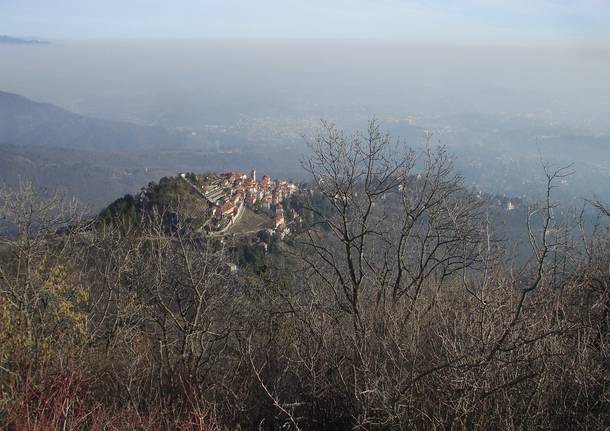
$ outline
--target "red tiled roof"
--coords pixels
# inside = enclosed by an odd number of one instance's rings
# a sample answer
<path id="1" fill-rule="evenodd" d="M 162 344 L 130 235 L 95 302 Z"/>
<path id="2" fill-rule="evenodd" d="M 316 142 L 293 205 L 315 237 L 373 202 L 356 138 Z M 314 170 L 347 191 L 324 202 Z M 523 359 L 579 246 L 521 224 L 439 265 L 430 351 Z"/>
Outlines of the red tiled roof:
<path id="1" fill-rule="evenodd" d="M 224 203 L 220 208 L 220 210 L 222 214 L 226 214 L 230 213 L 234 211 L 235 207 L 236 206 L 231 203 Z"/>

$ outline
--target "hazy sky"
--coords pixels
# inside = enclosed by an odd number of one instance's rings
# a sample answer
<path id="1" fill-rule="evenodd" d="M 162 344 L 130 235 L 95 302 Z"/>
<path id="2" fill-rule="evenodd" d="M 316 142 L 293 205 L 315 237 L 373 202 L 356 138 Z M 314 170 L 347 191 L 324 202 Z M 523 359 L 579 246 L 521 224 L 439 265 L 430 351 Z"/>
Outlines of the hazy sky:
<path id="1" fill-rule="evenodd" d="M 610 43 L 610 1 L 606 0 L 360 0 L 41 0 L 0 0 L 0 34 L 58 39 L 131 38 L 220 38 L 243 39 L 287 38 L 308 39 L 312 38 L 377 39 L 433 43 L 536 44 L 606 45 Z"/>

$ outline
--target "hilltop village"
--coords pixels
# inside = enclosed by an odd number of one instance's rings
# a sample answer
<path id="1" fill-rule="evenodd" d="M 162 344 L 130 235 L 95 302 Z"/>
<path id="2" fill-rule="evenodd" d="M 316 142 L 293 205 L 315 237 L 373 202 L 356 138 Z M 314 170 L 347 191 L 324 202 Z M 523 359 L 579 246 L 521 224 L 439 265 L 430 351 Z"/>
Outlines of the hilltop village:
<path id="1" fill-rule="evenodd" d="M 188 182 L 208 203 L 209 214 L 200 230 L 210 235 L 222 235 L 230 232 L 231 228 L 238 224 L 248 209 L 264 217 L 268 217 L 268 221 L 265 225 L 265 229 L 268 233 L 283 239 L 290 231 L 289 225 L 286 221 L 283 203 L 295 193 L 299 191 L 299 187 L 291 181 L 277 179 L 272 181 L 270 177 L 265 175 L 258 181 L 256 174 L 256 170 L 252 169 L 249 176 L 240 172 L 228 172 L 220 174 L 210 174 L 203 176 L 199 176 L 192 174 L 180 174 L 181 178 Z M 296 210 L 291 209 L 290 219 L 294 221 L 301 219 Z"/>

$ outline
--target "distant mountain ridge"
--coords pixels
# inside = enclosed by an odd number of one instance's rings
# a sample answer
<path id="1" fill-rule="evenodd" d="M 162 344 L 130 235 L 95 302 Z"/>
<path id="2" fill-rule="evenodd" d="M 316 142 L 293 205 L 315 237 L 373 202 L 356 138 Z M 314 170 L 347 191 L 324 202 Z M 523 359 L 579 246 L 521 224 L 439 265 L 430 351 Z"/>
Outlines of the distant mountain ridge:
<path id="1" fill-rule="evenodd" d="M 281 157 L 275 158 L 257 148 L 239 152 L 222 152 L 205 148 L 206 140 L 190 141 L 188 136 L 161 128 L 85 117 L 50 104 L 35 102 L 19 95 L 0 91 L 0 184 L 16 185 L 22 177 L 30 179 L 38 186 L 49 191 L 58 190 L 64 192 L 69 197 L 74 196 L 91 205 L 96 212 L 124 194 L 138 192 L 143 185 L 180 172 L 213 170 L 218 171 L 236 169 L 249 170 L 254 164 L 272 175 L 291 178 L 298 163 L 296 156 L 291 159 L 284 152 Z"/>
<path id="2" fill-rule="evenodd" d="M 102 151 L 117 150 L 121 151 L 130 150 L 138 151 L 162 148 L 175 148 L 184 144 L 184 137 L 161 128 L 137 125 L 128 123 L 85 117 L 50 104 L 36 102 L 19 95 L 0 91 L 0 143 L 18 146 L 32 145 L 57 148 L 69 148 Z"/>
<path id="3" fill-rule="evenodd" d="M 69 196 L 75 196 L 97 208 L 125 193 L 137 190 L 142 185 L 176 170 L 167 167 L 167 151 L 179 151 L 185 142 L 184 137 L 161 128 L 143 126 L 127 123 L 90 118 L 79 115 L 50 104 L 35 102 L 19 95 L 0 91 L 0 183 L 16 185 L 20 178 L 30 178 L 39 186 L 50 191 L 57 190 L 64 191 Z"/>
<path id="4" fill-rule="evenodd" d="M 30 44 L 32 45 L 49 44 L 50 42 L 42 40 L 23 38 L 14 37 L 6 35 L 0 35 L 0 44 L 10 44 L 25 45 Z"/>

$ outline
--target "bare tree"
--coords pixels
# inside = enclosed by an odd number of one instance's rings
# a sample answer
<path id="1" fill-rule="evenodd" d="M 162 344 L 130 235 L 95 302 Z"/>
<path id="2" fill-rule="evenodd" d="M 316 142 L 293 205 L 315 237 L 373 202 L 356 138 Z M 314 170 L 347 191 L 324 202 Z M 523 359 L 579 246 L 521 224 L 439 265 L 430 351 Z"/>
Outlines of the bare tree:
<path id="1" fill-rule="evenodd" d="M 453 166 L 444 148 L 426 147 L 419 153 L 381 132 L 379 122 L 371 121 L 366 133 L 347 136 L 331 124 L 323 123 L 322 131 L 311 144 L 311 156 L 305 164 L 313 179 L 313 188 L 307 210 L 312 214 L 310 226 L 301 237 L 303 271 L 303 290 L 295 297 L 286 299 L 290 309 L 304 325 L 304 334 L 309 334 L 308 348 L 299 349 L 297 361 L 310 365 L 301 372 L 318 383 L 308 389 L 322 394 L 337 383 L 347 396 L 345 403 L 358 405 L 355 422 L 365 427 L 395 423 L 403 414 L 401 410 L 414 384 L 430 374 L 454 366 L 466 357 L 464 348 L 423 367 L 412 350 L 423 332 L 421 324 L 434 313 L 435 303 L 442 288 L 454 285 L 448 281 L 463 280 L 483 259 L 489 240 L 481 201 L 465 189 L 462 178 L 453 172 Z M 320 367 L 331 369 L 336 380 L 320 382 Z"/>
<path id="2" fill-rule="evenodd" d="M 303 258 L 316 279 L 332 292 L 339 307 L 353 316 L 355 329 L 364 331 L 362 301 L 372 301 L 381 309 L 391 304 L 395 307 L 406 304 L 411 307 L 418 299 L 426 281 L 433 277 L 440 281 L 479 262 L 484 221 L 480 202 L 465 190 L 462 178 L 453 172 L 452 164 L 444 148 L 427 148 L 420 154 L 406 148 L 403 142 L 393 142 L 387 134 L 382 134 L 378 121 L 370 121 L 367 133 L 347 136 L 330 124 L 324 123 L 324 130 L 311 145 L 312 155 L 305 166 L 314 179 L 315 193 L 321 193 L 323 204 L 331 208 L 328 212 L 313 204 L 308 207 L 316 216 L 304 242 L 306 251 Z"/>

